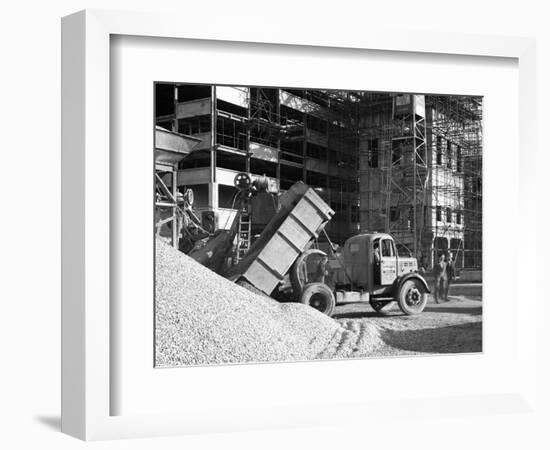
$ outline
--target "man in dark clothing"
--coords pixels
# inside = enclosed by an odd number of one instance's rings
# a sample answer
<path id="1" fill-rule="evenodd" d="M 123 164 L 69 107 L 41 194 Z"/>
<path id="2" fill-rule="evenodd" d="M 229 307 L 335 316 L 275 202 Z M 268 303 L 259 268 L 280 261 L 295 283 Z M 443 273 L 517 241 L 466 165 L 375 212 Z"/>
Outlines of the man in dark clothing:
<path id="1" fill-rule="evenodd" d="M 328 258 L 325 256 L 323 256 L 320 261 L 317 267 L 315 279 L 316 282 L 325 283 L 327 283 L 326 278 L 329 274 L 327 266 L 328 262 Z"/>
<path id="2" fill-rule="evenodd" d="M 434 289 L 434 299 L 436 303 L 440 303 L 439 299 L 443 297 L 445 293 L 447 281 L 447 265 L 445 260 L 445 256 L 441 253 L 438 263 L 435 264 L 434 269 L 435 286 Z"/>
<path id="3" fill-rule="evenodd" d="M 379 239 L 376 239 L 373 244 L 373 253 L 374 263 L 373 265 L 374 277 L 373 277 L 375 285 L 381 285 L 381 260 L 380 247 L 380 243 Z"/>
<path id="4" fill-rule="evenodd" d="M 453 258 L 453 254 L 450 252 L 447 253 L 446 268 L 446 278 L 445 295 L 444 297 L 445 301 L 449 301 L 448 296 L 449 289 L 451 284 L 451 282 L 455 280 L 455 262 Z"/>

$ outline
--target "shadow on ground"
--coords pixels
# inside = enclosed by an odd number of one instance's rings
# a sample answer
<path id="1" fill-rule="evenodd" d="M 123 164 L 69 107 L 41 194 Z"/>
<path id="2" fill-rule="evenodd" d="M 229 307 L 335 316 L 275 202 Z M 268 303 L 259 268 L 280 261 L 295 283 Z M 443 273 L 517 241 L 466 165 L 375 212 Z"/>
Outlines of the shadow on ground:
<path id="1" fill-rule="evenodd" d="M 408 330 L 394 330 L 382 329 L 381 336 L 385 343 L 394 348 L 406 351 L 425 353 L 473 353 L 482 351 L 482 326 L 481 322 L 469 323 L 436 328 L 431 328 Z"/>
<path id="2" fill-rule="evenodd" d="M 37 416 L 33 418 L 35 419 L 34 420 L 48 428 L 49 428 L 55 431 L 61 431 L 61 418 L 58 416 Z"/>
<path id="3" fill-rule="evenodd" d="M 463 314 L 467 314 L 476 316 L 482 314 L 482 307 L 451 307 L 443 306 L 445 307 L 437 306 L 427 306 L 423 312 L 444 313 Z"/>
<path id="4" fill-rule="evenodd" d="M 387 317 L 373 311 L 347 311 L 349 312 L 336 313 L 331 316 L 334 319 L 348 319 L 358 318 L 381 317 Z M 398 310 L 387 315 L 404 315 Z"/>
<path id="5" fill-rule="evenodd" d="M 482 313 L 482 308 L 481 304 L 473 306 L 461 306 L 461 302 L 451 301 L 453 303 L 444 303 L 440 304 L 428 303 L 421 315 L 417 316 L 408 316 L 401 312 L 401 311 L 397 305 L 393 306 L 392 310 L 384 314 L 377 313 L 368 306 L 362 305 L 350 310 L 338 311 L 331 316 L 335 319 L 352 319 L 369 318 L 400 317 L 410 320 L 411 317 L 422 317 L 422 314 L 430 313 L 443 314 L 456 314 L 476 316 L 480 316 Z"/>

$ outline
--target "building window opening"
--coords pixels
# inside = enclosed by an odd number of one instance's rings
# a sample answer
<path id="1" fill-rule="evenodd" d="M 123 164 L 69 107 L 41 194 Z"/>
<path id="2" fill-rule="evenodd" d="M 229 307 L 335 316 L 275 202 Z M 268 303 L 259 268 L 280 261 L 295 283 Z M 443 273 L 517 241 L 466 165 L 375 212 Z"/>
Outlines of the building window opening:
<path id="1" fill-rule="evenodd" d="M 327 187 L 327 176 L 323 174 L 311 171 L 307 171 L 306 174 L 306 183 L 311 186 L 316 187 L 322 188 Z"/>
<path id="2" fill-rule="evenodd" d="M 317 159 L 322 160 L 326 160 L 327 158 L 327 148 L 308 142 L 307 143 L 307 156 Z"/>
<path id="3" fill-rule="evenodd" d="M 451 141 L 448 140 L 447 143 L 447 153 L 446 158 L 447 162 L 446 167 L 449 169 L 453 168 L 452 167 L 452 156 L 453 158 L 452 151 L 452 145 Z"/>
<path id="4" fill-rule="evenodd" d="M 302 169 L 292 166 L 281 164 L 280 169 L 280 188 L 284 190 L 288 189 L 295 183 L 302 180 L 303 176 Z"/>
<path id="5" fill-rule="evenodd" d="M 155 114 L 157 118 L 161 116 L 171 115 L 175 113 L 175 107 L 174 103 L 175 89 L 173 84 L 159 84 L 161 83 L 155 85 Z"/>
<path id="6" fill-rule="evenodd" d="M 189 156 L 181 161 L 178 166 L 180 170 L 209 167 L 211 166 L 211 152 L 208 150 L 198 150 L 192 152 Z"/>
<path id="7" fill-rule="evenodd" d="M 369 139 L 367 145 L 368 143 L 367 152 L 367 157 L 368 167 L 373 168 L 379 168 L 379 150 L 378 146 L 379 140 L 377 139 Z"/>
<path id="8" fill-rule="evenodd" d="M 218 144 L 242 150 L 246 150 L 247 144 L 247 131 L 246 126 L 242 122 L 222 117 L 218 117 L 217 124 L 217 132 L 216 136 Z"/>
<path id="9" fill-rule="evenodd" d="M 246 157 L 242 155 L 239 155 L 219 150 L 216 153 L 216 167 L 223 168 L 232 170 L 242 172 L 246 170 Z"/>
<path id="10" fill-rule="evenodd" d="M 178 132 L 182 134 L 190 135 L 194 135 L 211 131 L 211 119 L 209 115 L 202 115 L 204 116 L 199 116 L 188 118 L 178 120 Z"/>
<path id="11" fill-rule="evenodd" d="M 437 136 L 436 143 L 436 164 L 438 165 L 442 165 L 442 138 L 441 136 Z"/>
<path id="12" fill-rule="evenodd" d="M 182 85 L 178 86 L 177 91 L 177 98 L 178 102 L 184 102 L 207 98 L 211 97 L 212 89 L 210 85 L 195 85 L 190 84 L 186 85 Z"/>
<path id="13" fill-rule="evenodd" d="M 390 210 L 390 221 L 394 222 L 399 220 L 400 216 L 400 209 L 397 207 L 391 207 Z"/>
<path id="14" fill-rule="evenodd" d="M 277 163 L 262 160 L 253 158 L 250 158 L 250 172 L 256 174 L 274 178 L 277 176 Z"/>

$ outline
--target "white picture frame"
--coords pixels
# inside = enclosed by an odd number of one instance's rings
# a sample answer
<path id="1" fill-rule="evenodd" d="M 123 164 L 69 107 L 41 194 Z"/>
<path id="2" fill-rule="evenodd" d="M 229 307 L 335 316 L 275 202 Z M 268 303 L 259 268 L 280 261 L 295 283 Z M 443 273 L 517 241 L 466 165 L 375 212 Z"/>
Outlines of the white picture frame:
<path id="1" fill-rule="evenodd" d="M 87 10 L 65 17 L 62 23 L 62 311 L 62 431 L 85 440 L 155 436 L 214 431 L 227 431 L 347 421 L 357 417 L 398 416 L 407 412 L 422 414 L 431 408 L 438 408 L 441 415 L 478 413 L 493 414 L 505 409 L 521 412 L 534 409 L 536 394 L 536 331 L 529 321 L 536 303 L 536 285 L 524 287 L 521 309 L 517 310 L 517 353 L 521 366 L 514 384 L 496 394 L 471 393 L 462 397 L 400 398 L 384 401 L 343 401 L 337 411 L 326 404 L 304 404 L 300 409 L 274 405 L 271 413 L 266 410 L 248 411 L 247 421 L 231 418 L 231 405 L 220 405 L 220 414 L 214 415 L 189 409 L 167 414 L 127 414 L 111 415 L 113 390 L 117 388 L 111 377 L 110 367 L 113 356 L 110 336 L 115 332 L 110 302 L 111 291 L 110 192 L 110 112 L 112 96 L 110 89 L 111 37 L 115 35 L 268 44 L 280 44 L 345 49 L 366 49 L 384 52 L 407 52 L 420 55 L 439 54 L 517 59 L 518 71 L 519 148 L 525 156 L 518 160 L 519 174 L 517 210 L 524 221 L 534 221 L 534 187 L 529 181 L 529 174 L 535 172 L 535 42 L 526 38 L 479 36 L 436 33 L 405 33 L 394 30 L 360 31 L 349 29 L 328 35 L 321 29 L 304 32 L 297 27 L 282 34 L 276 24 L 266 24 L 261 28 L 203 27 L 201 23 L 186 22 L 184 29 L 180 20 L 169 15 Z M 536 261 L 535 247 L 523 246 L 517 250 L 517 260 Z M 528 279 L 532 266 L 514 265 L 518 278 Z M 510 293 L 511 301 L 517 301 L 517 290 Z"/>

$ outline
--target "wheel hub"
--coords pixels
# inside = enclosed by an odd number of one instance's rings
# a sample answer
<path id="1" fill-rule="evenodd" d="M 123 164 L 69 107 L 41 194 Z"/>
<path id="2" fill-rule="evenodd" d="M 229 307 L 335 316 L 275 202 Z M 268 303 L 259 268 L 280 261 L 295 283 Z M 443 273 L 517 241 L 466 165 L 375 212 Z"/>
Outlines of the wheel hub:
<path id="1" fill-rule="evenodd" d="M 316 295 L 313 296 L 310 301 L 310 305 L 314 308 L 320 310 L 322 310 L 324 307 L 325 306 L 323 301 L 320 297 L 320 296 L 316 294 Z"/>
<path id="2" fill-rule="evenodd" d="M 407 303 L 411 305 L 418 305 L 421 301 L 421 294 L 417 288 L 413 286 L 409 291 L 406 296 Z"/>

